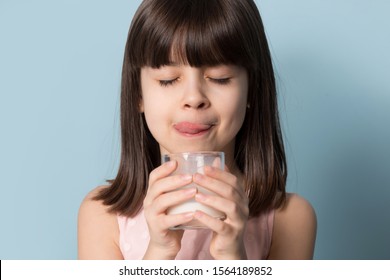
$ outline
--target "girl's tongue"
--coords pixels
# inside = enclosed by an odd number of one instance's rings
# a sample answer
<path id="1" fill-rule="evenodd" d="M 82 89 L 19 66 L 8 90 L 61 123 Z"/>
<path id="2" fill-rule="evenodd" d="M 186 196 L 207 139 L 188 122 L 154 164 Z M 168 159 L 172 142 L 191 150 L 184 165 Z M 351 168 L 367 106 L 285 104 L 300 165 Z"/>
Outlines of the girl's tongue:
<path id="1" fill-rule="evenodd" d="M 174 127 L 177 131 L 181 133 L 192 134 L 197 134 L 203 131 L 204 131 L 208 130 L 211 126 L 212 125 L 205 124 L 201 124 L 186 122 L 181 122 L 176 124 L 175 123 Z"/>

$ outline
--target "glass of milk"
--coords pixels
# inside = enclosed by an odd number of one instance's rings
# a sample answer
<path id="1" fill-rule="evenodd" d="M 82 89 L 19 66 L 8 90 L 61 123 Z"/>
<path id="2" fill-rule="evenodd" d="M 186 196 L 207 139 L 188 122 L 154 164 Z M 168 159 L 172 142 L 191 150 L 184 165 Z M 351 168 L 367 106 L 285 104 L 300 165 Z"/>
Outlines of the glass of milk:
<path id="1" fill-rule="evenodd" d="M 193 175 L 196 173 L 204 174 L 204 166 L 212 166 L 224 170 L 224 152 L 205 151 L 203 152 L 187 152 L 162 155 L 162 163 L 164 163 L 173 160 L 177 161 L 178 164 L 177 168 L 172 175 L 179 174 L 189 174 Z M 187 212 L 195 212 L 196 210 L 200 210 L 215 218 L 221 219 L 225 219 L 226 215 L 221 212 L 197 202 L 194 198 L 181 204 L 171 207 L 167 210 L 167 214 L 177 214 Z M 176 226 L 170 229 L 196 229 L 205 228 L 203 224 L 194 219 L 188 223 Z M 216 194 L 194 183 L 191 183 L 181 188 L 190 188 L 195 187 L 198 192 L 215 195 Z"/>

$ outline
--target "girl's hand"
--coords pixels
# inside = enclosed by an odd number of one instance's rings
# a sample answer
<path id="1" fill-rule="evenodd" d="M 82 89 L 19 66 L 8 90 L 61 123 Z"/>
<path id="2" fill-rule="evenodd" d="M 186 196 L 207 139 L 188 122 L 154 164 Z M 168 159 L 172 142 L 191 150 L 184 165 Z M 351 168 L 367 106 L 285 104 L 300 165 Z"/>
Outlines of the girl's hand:
<path id="1" fill-rule="evenodd" d="M 174 259 L 181 247 L 181 241 L 183 234 L 183 230 L 171 230 L 168 228 L 192 221 L 194 213 L 186 213 L 174 215 L 167 215 L 166 210 L 170 207 L 195 197 L 196 192 L 195 188 L 176 190 L 181 187 L 189 184 L 192 180 L 192 175 L 177 175 L 169 176 L 177 167 L 177 161 L 171 161 L 160 166 L 151 172 L 149 179 L 149 184 L 147 193 L 143 203 L 145 216 L 148 225 L 150 236 L 150 241 L 144 259 Z"/>
<path id="2" fill-rule="evenodd" d="M 226 214 L 226 219 L 223 221 L 212 217 L 200 211 L 195 212 L 195 218 L 214 231 L 210 246 L 210 253 L 216 259 L 247 259 L 243 236 L 249 213 L 248 199 L 243 186 L 240 183 L 237 177 L 227 171 L 224 171 L 217 168 L 207 166 L 204 170 L 206 175 L 199 174 L 195 174 L 193 179 L 195 183 L 215 193 L 217 195 L 207 195 L 200 193 L 196 194 L 195 199 L 202 204 L 209 206 Z"/>

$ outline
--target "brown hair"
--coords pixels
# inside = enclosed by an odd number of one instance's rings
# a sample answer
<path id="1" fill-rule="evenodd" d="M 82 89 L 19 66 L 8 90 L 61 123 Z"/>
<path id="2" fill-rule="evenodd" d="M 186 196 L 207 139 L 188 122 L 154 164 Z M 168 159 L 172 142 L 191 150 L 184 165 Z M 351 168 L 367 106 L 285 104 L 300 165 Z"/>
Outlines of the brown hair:
<path id="1" fill-rule="evenodd" d="M 149 173 L 160 164 L 160 153 L 159 146 L 147 127 L 144 116 L 138 109 L 142 96 L 140 82 L 140 71 L 143 66 L 159 67 L 171 63 L 172 52 L 183 62 L 195 67 L 207 65 L 230 64 L 242 66 L 247 70 L 249 83 L 248 94 L 249 107 L 242 127 L 236 136 L 235 160 L 246 179 L 246 188 L 249 199 L 250 216 L 255 216 L 268 209 L 278 207 L 285 201 L 286 195 L 285 188 L 287 173 L 286 161 L 279 121 L 274 73 L 270 53 L 261 18 L 255 3 L 251 0 L 200 0 L 194 1 L 172 0 L 144 0 L 138 9 L 133 19 L 126 44 L 122 74 L 121 97 L 121 158 L 118 174 L 109 187 L 103 189 L 94 199 L 102 199 L 104 204 L 111 206 L 110 210 L 129 216 L 135 216 L 141 208 L 147 190 Z"/>

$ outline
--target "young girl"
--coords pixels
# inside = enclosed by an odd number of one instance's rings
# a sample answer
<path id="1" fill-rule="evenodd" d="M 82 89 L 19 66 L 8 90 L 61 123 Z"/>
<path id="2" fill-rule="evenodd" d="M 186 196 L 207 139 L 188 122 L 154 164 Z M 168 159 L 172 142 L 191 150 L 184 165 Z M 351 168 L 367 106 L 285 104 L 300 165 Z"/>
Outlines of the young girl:
<path id="1" fill-rule="evenodd" d="M 285 155 L 278 117 L 275 82 L 270 53 L 259 13 L 253 0 L 197 0 L 193 1 L 173 0 L 144 0 L 135 15 L 129 32 L 124 58 L 121 93 L 121 160 L 117 177 L 107 186 L 98 187 L 87 196 L 80 207 L 78 229 L 79 259 L 310 259 L 313 255 L 316 231 L 315 213 L 309 203 L 298 195 L 286 194 L 285 189 L 287 172 Z M 172 175 L 178 164 L 174 161 L 161 165 L 161 154 L 191 151 L 224 151 L 226 159 L 225 171 L 209 167 L 203 175 L 186 176 Z M 171 215 L 166 214 L 167 208 L 193 198 L 197 201 L 226 214 L 226 220 L 215 219 L 200 211 Z M 205 225 L 208 229 L 196 230 L 169 230 L 175 226 L 195 219 Z M 217 195 L 198 194 L 195 189 L 178 189 L 192 181 Z"/>

